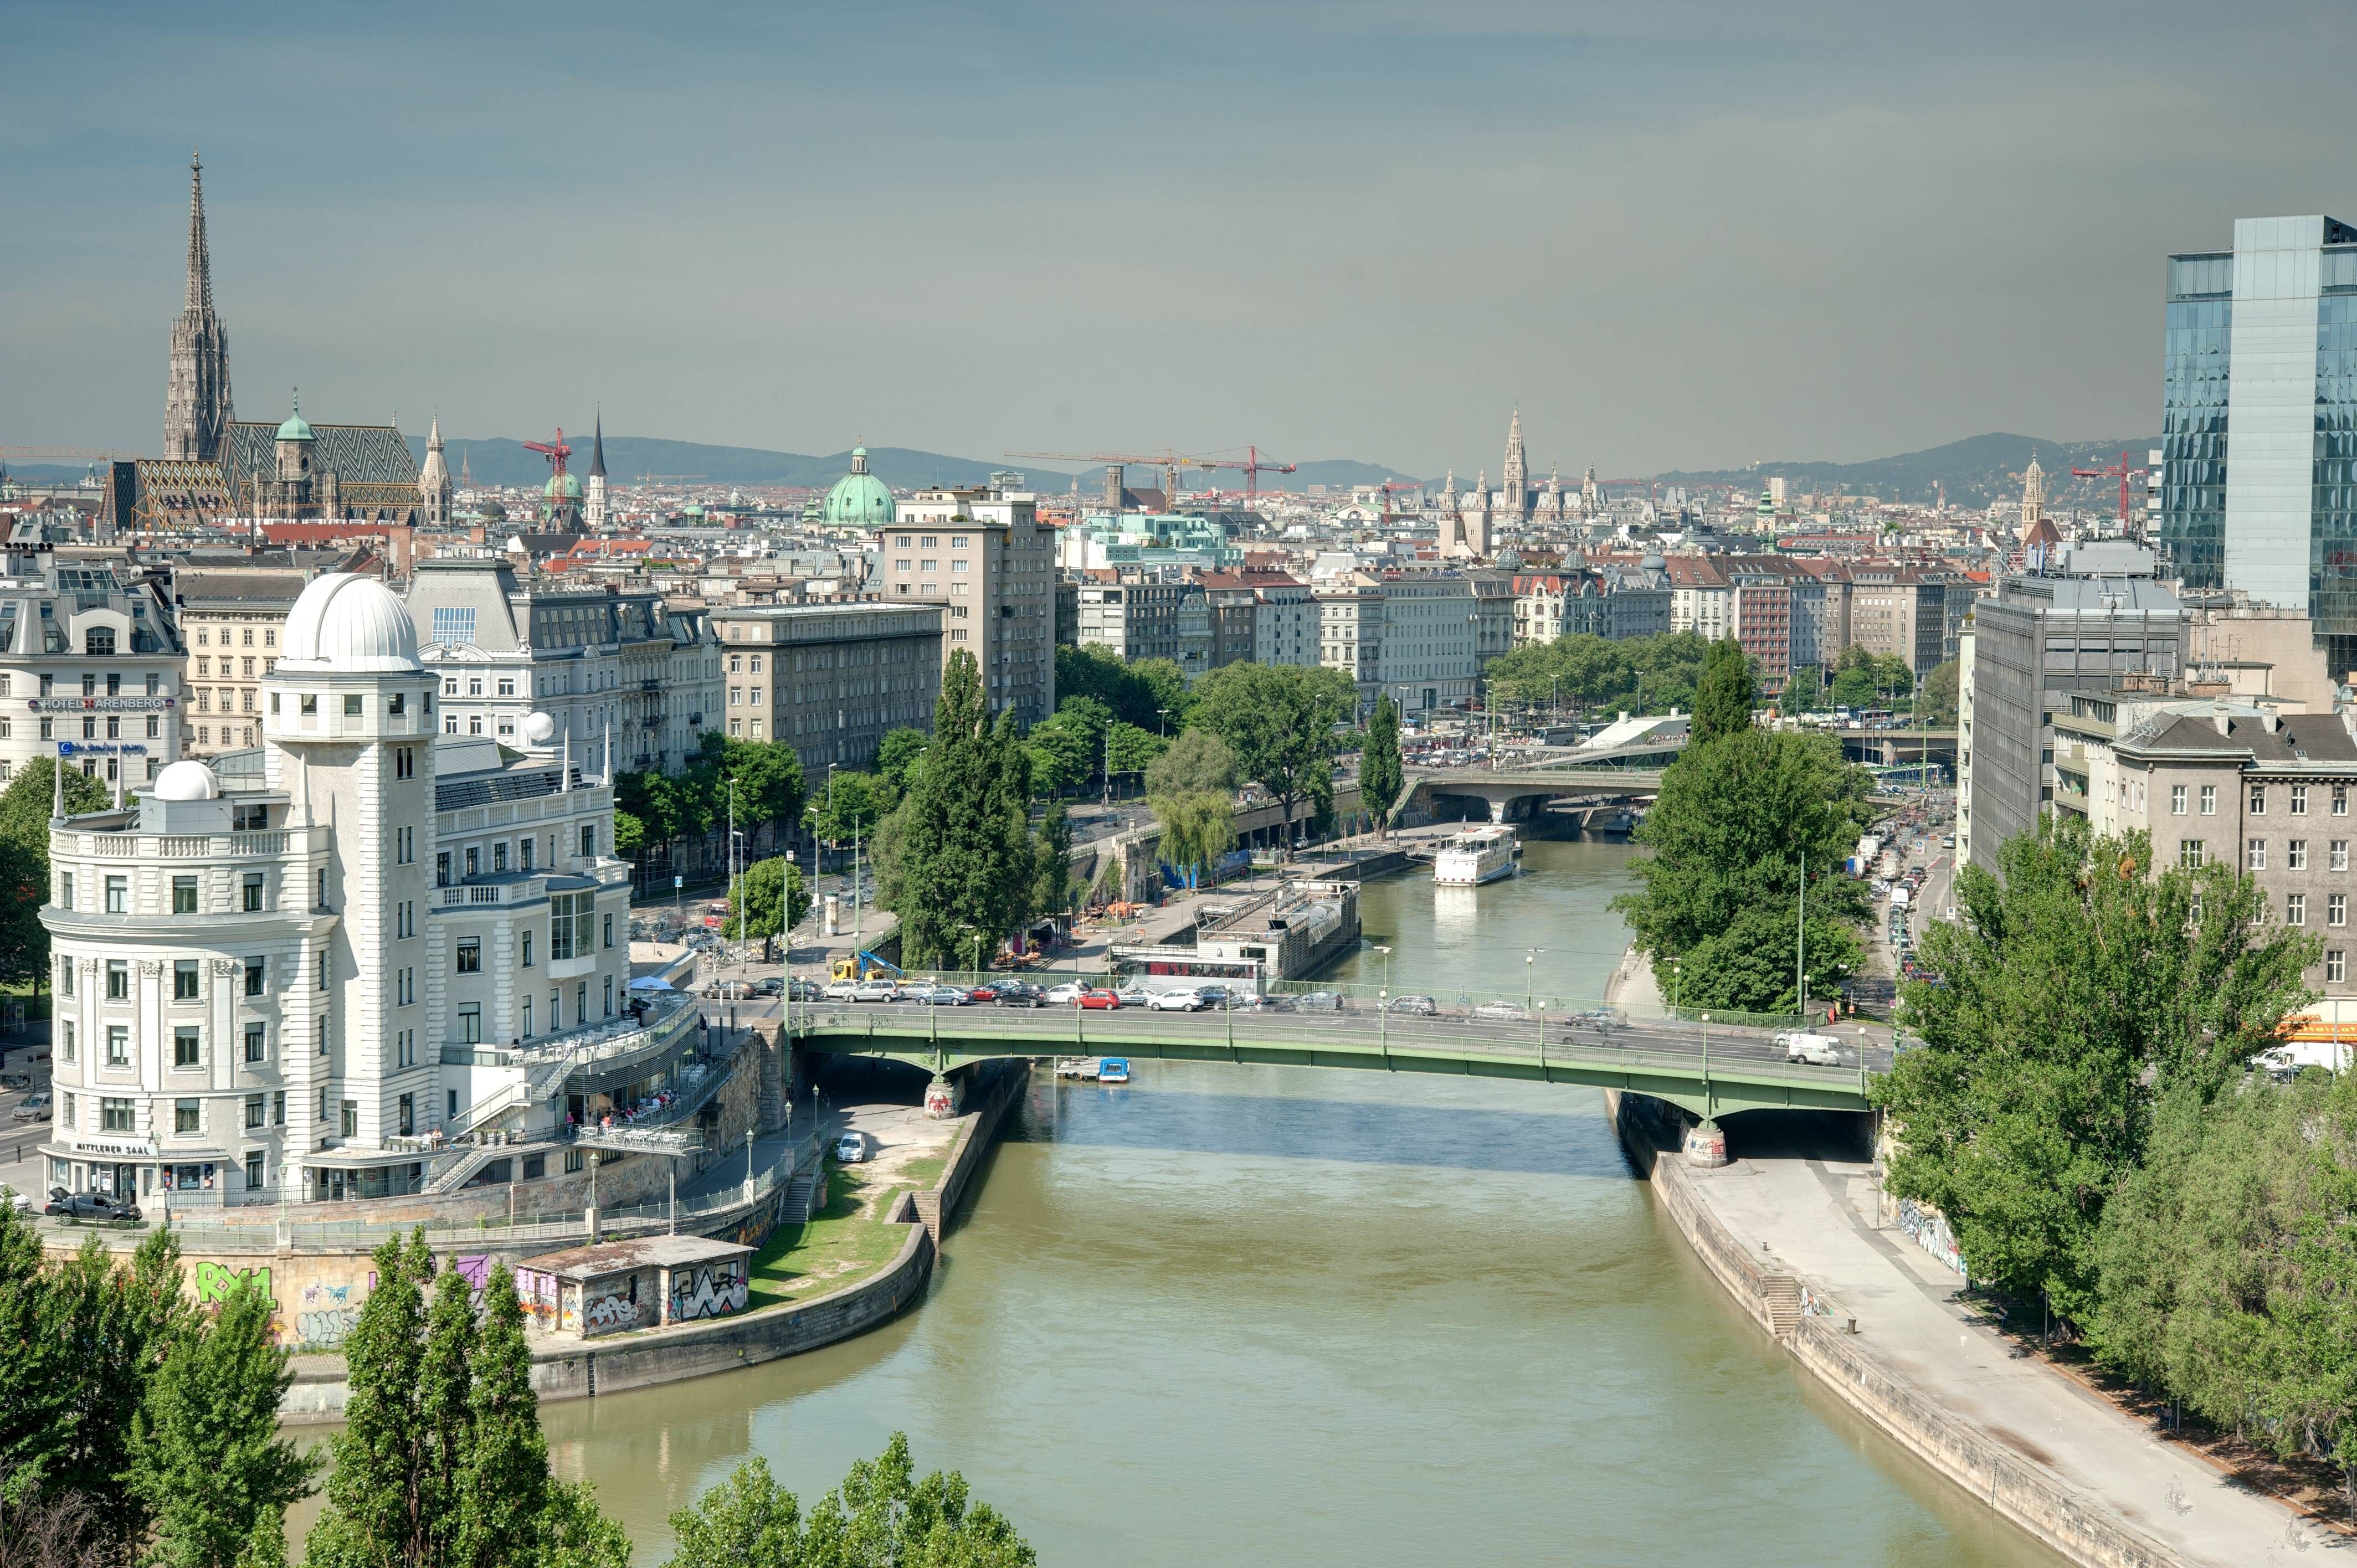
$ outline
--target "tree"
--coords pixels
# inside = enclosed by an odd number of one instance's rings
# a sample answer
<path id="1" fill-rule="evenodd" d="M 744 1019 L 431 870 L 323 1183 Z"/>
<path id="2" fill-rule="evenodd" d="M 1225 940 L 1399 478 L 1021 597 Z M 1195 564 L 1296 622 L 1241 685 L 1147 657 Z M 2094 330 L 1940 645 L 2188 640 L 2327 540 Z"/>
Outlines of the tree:
<path id="1" fill-rule="evenodd" d="M 1891 1162 L 1889 1190 L 1940 1208 L 1978 1276 L 2018 1293 L 2042 1290 L 2064 1317 L 2085 1318 L 2098 1305 L 2098 1233 L 2109 1197 L 2146 1155 L 2157 1099 L 2179 1090 L 2205 1105 L 2242 1078 L 2247 1057 L 2276 1039 L 2285 1017 L 2310 997 L 2300 978 L 2321 945 L 2297 929 L 2266 926 L 2263 892 L 2225 865 L 2154 870 L 2148 840 L 2092 837 L 2083 819 L 2066 818 L 2010 840 L 1999 849 L 1999 875 L 1968 865 L 1957 875 L 1958 921 L 1930 924 L 1920 953 L 1939 984 L 1910 981 L 1902 989 L 1906 1023 L 1923 1041 L 1876 1083 L 1877 1100 L 1904 1124 L 1903 1144 Z"/>
<path id="2" fill-rule="evenodd" d="M 860 837 L 872 837 L 877 825 L 888 810 L 888 787 L 878 775 L 854 770 L 839 769 L 830 773 L 826 784 L 812 800 L 807 810 L 807 823 L 815 839 L 829 844 L 845 844 Z"/>
<path id="3" fill-rule="evenodd" d="M 734 785 L 735 815 L 738 828 L 757 842 L 766 829 L 773 834 L 778 823 L 799 822 L 806 796 L 806 784 L 798 754 L 786 743 L 748 741 L 726 739 L 721 764 L 722 778 Z M 728 790 L 721 791 L 725 802 Z"/>
<path id="4" fill-rule="evenodd" d="M 1749 657 L 1733 638 L 1712 643 L 1697 692 L 1688 744 L 1703 744 L 1724 736 L 1738 734 L 1751 729 L 1757 691 Z"/>
<path id="5" fill-rule="evenodd" d="M 992 725 L 986 711 L 978 664 L 963 650 L 952 655 L 944 672 L 932 743 L 922 768 L 877 839 L 878 900 L 899 917 L 904 960 L 912 967 L 930 967 L 980 950 L 985 960 L 999 940 L 1024 923 L 1037 875 L 1037 853 L 1028 828 L 1029 772 L 1009 714 Z"/>
<path id="6" fill-rule="evenodd" d="M 1028 906 L 1036 916 L 1062 915 L 1070 912 L 1077 891 L 1071 872 L 1072 832 L 1061 803 L 1049 804 L 1036 832 L 1035 875 Z"/>
<path id="7" fill-rule="evenodd" d="M 1129 664 L 1129 671 L 1143 686 L 1142 706 L 1122 715 L 1140 727 L 1153 731 L 1158 736 L 1175 736 L 1187 726 L 1194 701 L 1184 672 L 1176 661 L 1166 658 L 1148 658 Z"/>
<path id="8" fill-rule="evenodd" d="M 1146 768 L 1146 789 L 1149 799 L 1203 792 L 1232 797 L 1236 787 L 1237 766 L 1233 753 L 1219 736 L 1207 730 L 1194 729 L 1182 733 Z"/>
<path id="9" fill-rule="evenodd" d="M 40 923 L 38 911 L 49 896 L 48 835 L 58 765 L 54 758 L 38 757 L 27 762 L 0 796 L 0 983 L 39 982 L 48 970 L 50 948 L 47 930 Z M 64 770 L 65 808 L 69 814 L 104 810 L 112 798 L 101 780 L 70 768 Z"/>
<path id="10" fill-rule="evenodd" d="M 292 1380 L 289 1352 L 274 1346 L 272 1329 L 274 1303 L 266 1290 L 248 1280 L 231 1292 L 216 1317 L 178 1336 L 158 1366 L 134 1423 L 125 1483 L 153 1517 L 155 1532 L 145 1561 L 153 1568 L 233 1568 L 262 1541 L 283 1541 L 285 1509 L 308 1493 L 318 1462 L 276 1434 L 280 1402 Z"/>
<path id="11" fill-rule="evenodd" d="M 617 810 L 614 818 L 614 846 L 617 855 L 628 858 L 635 857 L 644 849 L 647 840 L 645 828 L 641 820 L 626 811 Z"/>
<path id="12" fill-rule="evenodd" d="M 419 1568 L 431 1562 L 428 1516 L 435 1479 L 430 1451 L 422 1439 L 420 1377 L 425 1359 L 425 1283 L 432 1277 L 433 1264 L 420 1230 L 407 1248 L 397 1237 L 386 1240 L 373 1254 L 376 1282 L 342 1346 L 348 1368 L 345 1425 L 328 1440 L 334 1464 L 326 1486 L 327 1505 L 307 1537 L 305 1559 L 317 1568 Z"/>
<path id="13" fill-rule="evenodd" d="M 766 944 L 799 925 L 807 913 L 813 897 L 803 883 L 799 867 L 790 864 L 781 855 L 757 862 L 732 884 L 729 896 L 729 914 L 724 932 L 734 940 L 759 939 Z"/>
<path id="14" fill-rule="evenodd" d="M 677 1545 L 668 1568 L 1029 1568 L 1038 1559 L 1006 1520 L 988 1505 L 973 1498 L 963 1477 L 955 1472 L 916 1477 L 906 1435 L 896 1432 L 882 1455 L 856 1463 L 843 1483 L 803 1517 L 797 1498 L 776 1482 L 759 1457 L 740 1465 L 728 1479 L 671 1518 Z"/>
<path id="15" fill-rule="evenodd" d="M 887 786 L 894 801 L 905 795 L 909 788 L 912 773 L 931 744 L 931 737 L 923 731 L 907 727 L 898 727 L 887 732 L 878 744 L 873 770 Z"/>
<path id="16" fill-rule="evenodd" d="M 1807 972 L 1817 993 L 1830 992 L 1862 956 L 1851 931 L 1870 908 L 1862 884 L 1831 874 L 1868 817 L 1868 776 L 1843 761 L 1832 737 L 1745 727 L 1713 740 L 1692 742 L 1663 774 L 1660 796 L 1635 836 L 1654 852 L 1633 867 L 1642 889 L 1616 900 L 1651 959 L 1661 991 L 1682 1005 L 1787 1012 L 1798 1004 L 1801 876 L 1808 875 Z"/>
<path id="17" fill-rule="evenodd" d="M 1026 741 L 1034 781 L 1042 792 L 1053 797 L 1075 790 L 1095 774 L 1098 757 L 1085 716 L 1073 716 L 1062 710 L 1032 728 Z"/>
<path id="18" fill-rule="evenodd" d="M 1379 823 L 1388 824 L 1390 810 L 1400 795 L 1405 781 L 1398 741 L 1398 713 L 1388 693 L 1379 696 L 1368 725 L 1360 764 L 1360 789 L 1361 803 Z"/>
<path id="19" fill-rule="evenodd" d="M 1355 715 L 1356 688 L 1338 671 L 1311 671 L 1298 667 L 1237 663 L 1209 672 L 1198 682 L 1193 723 L 1218 735 L 1232 752 L 1240 775 L 1258 780 L 1282 805 L 1288 839 L 1297 804 L 1322 786 L 1330 791 L 1335 726 Z"/>
<path id="20" fill-rule="evenodd" d="M 1960 671 L 1958 660 L 1949 660 L 1934 667 L 1923 682 L 1921 710 L 1928 724 L 1933 727 L 1953 726 L 1958 721 Z"/>
<path id="21" fill-rule="evenodd" d="M 1142 775 L 1170 744 L 1152 731 L 1123 721 L 1115 721 L 1107 730 L 1106 754 L 1113 775 Z"/>

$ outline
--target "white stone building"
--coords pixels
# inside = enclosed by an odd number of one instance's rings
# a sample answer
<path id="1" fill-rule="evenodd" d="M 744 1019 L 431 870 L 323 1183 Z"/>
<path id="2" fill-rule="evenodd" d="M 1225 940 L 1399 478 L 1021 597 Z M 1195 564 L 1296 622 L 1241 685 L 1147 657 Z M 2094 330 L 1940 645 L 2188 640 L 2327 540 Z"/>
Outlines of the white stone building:
<path id="1" fill-rule="evenodd" d="M 57 559 L 48 552 L 11 545 L 0 581 L 0 789 L 34 757 L 54 757 L 103 780 L 132 785 L 151 779 L 180 754 L 184 719 L 181 683 L 185 654 L 167 604 L 151 585 L 103 557 Z"/>
<path id="2" fill-rule="evenodd" d="M 51 1184 L 190 1206 L 369 1197 L 458 1187 L 498 1156 L 507 1180 L 560 1176 L 581 1158 L 575 1124 L 674 1082 L 701 1021 L 683 996 L 633 1017 L 627 935 L 628 865 L 613 857 L 611 789 L 568 757 L 545 714 L 527 724 L 522 758 L 507 760 L 489 739 L 440 734 L 437 680 L 420 660 L 414 625 L 396 597 L 371 579 L 334 574 L 313 581 L 293 607 L 264 698 L 260 750 L 174 765 L 126 806 L 52 823 L 52 888 L 41 916 L 53 941 L 55 1122 L 41 1151 Z M 494 1146 L 453 1143 L 485 1130 L 500 1133 Z"/>

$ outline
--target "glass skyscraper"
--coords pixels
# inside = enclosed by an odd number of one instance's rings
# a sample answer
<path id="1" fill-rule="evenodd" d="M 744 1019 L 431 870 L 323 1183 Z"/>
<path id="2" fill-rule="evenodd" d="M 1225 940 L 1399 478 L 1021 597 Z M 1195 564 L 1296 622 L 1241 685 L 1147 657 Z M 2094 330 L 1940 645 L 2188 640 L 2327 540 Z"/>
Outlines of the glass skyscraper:
<path id="1" fill-rule="evenodd" d="M 2308 613 L 2335 672 L 2357 667 L 2357 229 L 2325 216 L 2237 220 L 2232 251 L 2171 256 L 2167 277 L 2163 442 L 2159 478 L 2159 542 L 2188 588 L 2237 588 L 2257 601 Z"/>

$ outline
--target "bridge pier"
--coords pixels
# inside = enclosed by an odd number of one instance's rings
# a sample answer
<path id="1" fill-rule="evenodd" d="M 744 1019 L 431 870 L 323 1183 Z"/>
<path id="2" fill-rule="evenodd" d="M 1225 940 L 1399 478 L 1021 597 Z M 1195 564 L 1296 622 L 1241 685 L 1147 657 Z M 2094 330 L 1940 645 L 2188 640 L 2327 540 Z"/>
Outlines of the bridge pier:
<path id="1" fill-rule="evenodd" d="M 1730 1163 L 1725 1132 L 1714 1118 L 1697 1122 L 1687 1130 L 1684 1142 L 1684 1152 L 1689 1163 L 1706 1167 L 1725 1166 Z"/>

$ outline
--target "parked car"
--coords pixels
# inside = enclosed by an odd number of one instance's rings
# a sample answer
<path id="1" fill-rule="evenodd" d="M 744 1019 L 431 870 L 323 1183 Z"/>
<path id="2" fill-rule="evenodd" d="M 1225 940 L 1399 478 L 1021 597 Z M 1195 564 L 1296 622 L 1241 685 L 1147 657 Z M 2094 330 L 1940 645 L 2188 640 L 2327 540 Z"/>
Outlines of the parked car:
<path id="1" fill-rule="evenodd" d="M 1420 1015 L 1434 1015 L 1438 1010 L 1436 999 L 1428 995 L 1404 994 L 1393 999 L 1389 1004 L 1389 1010 L 1395 1014 Z"/>
<path id="2" fill-rule="evenodd" d="M 1206 1004 L 1199 993 L 1190 990 L 1168 990 L 1149 993 L 1144 1004 L 1150 1010 L 1194 1012 L 1201 1010 Z"/>
<path id="3" fill-rule="evenodd" d="M 922 1004 L 941 1006 L 965 1006 L 971 1002 L 967 989 L 957 986 L 941 985 L 920 989 L 912 998 Z"/>
<path id="4" fill-rule="evenodd" d="M 850 1000 L 861 1003 L 889 1003 L 899 998 L 899 988 L 890 982 L 872 979 L 852 983 Z"/>
<path id="5" fill-rule="evenodd" d="M 1067 982 L 1048 989 L 1042 994 L 1042 1000 L 1052 1004 L 1073 1004 L 1091 988 L 1079 982 Z"/>
<path id="6" fill-rule="evenodd" d="M 845 979 L 831 982 L 821 988 L 820 994 L 823 999 L 839 1001 L 856 1001 L 860 999 L 856 993 L 863 983 Z"/>
<path id="7" fill-rule="evenodd" d="M 122 1203 L 103 1194 L 85 1192 L 56 1196 L 45 1206 L 44 1213 L 49 1216 L 101 1222 L 137 1223 L 143 1216 L 135 1204 Z"/>
<path id="8" fill-rule="evenodd" d="M 1117 1010 L 1125 1004 L 1122 996 L 1112 990 L 1102 988 L 1089 988 L 1082 991 L 1077 998 L 1077 1005 L 1083 1010 Z"/>
<path id="9" fill-rule="evenodd" d="M 1001 1006 L 1036 1008 L 1044 1004 L 1044 994 L 1039 987 L 1020 981 L 998 983 L 992 988 L 996 1004 Z"/>
<path id="10" fill-rule="evenodd" d="M 790 982 L 787 989 L 791 999 L 797 1001 L 813 1001 L 820 998 L 822 988 L 817 982 L 795 976 Z"/>
<path id="11" fill-rule="evenodd" d="M 971 1004 L 995 1004 L 1001 1000 L 1001 991 L 994 984 L 979 984 L 966 989 L 966 999 Z"/>
<path id="12" fill-rule="evenodd" d="M 5 1184 L 0 1184 L 0 1205 L 11 1208 L 20 1216 L 30 1216 L 32 1201 L 28 1196 L 17 1192 Z"/>
<path id="13" fill-rule="evenodd" d="M 870 1152 L 866 1135 L 856 1131 L 847 1131 L 837 1139 L 834 1150 L 836 1159 L 843 1164 L 865 1163 L 869 1157 Z"/>
<path id="14" fill-rule="evenodd" d="M 33 1092 L 11 1111 L 11 1118 L 16 1121 L 49 1121 L 52 1115 L 52 1100 L 49 1090 L 43 1090 Z"/>

